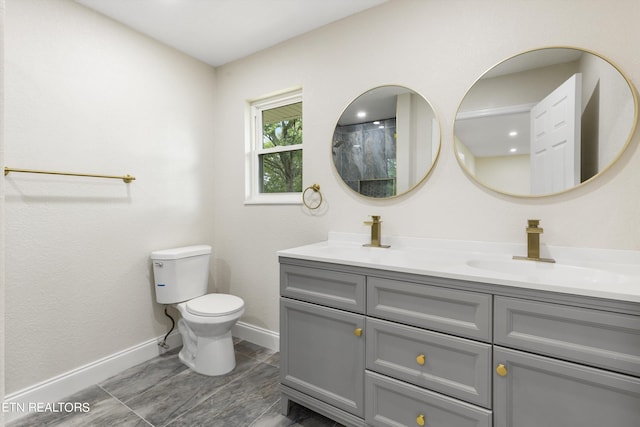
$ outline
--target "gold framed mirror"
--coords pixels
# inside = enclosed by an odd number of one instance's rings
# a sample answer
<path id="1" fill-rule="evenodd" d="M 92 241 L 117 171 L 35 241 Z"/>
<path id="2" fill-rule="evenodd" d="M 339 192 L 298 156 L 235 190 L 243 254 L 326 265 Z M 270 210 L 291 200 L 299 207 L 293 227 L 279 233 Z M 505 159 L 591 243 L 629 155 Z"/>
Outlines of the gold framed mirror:
<path id="1" fill-rule="evenodd" d="M 362 196 L 380 199 L 391 198 L 407 193 L 424 180 L 431 170 L 437 158 L 440 148 L 440 128 L 438 119 L 432 107 L 424 97 L 412 90 L 402 86 L 390 85 L 377 87 L 366 92 L 350 103 L 341 115 L 335 128 L 331 145 L 332 157 L 335 170 L 347 187 Z"/>
<path id="2" fill-rule="evenodd" d="M 600 55 L 593 52 L 572 47 L 547 47 L 518 54 L 496 65 L 480 77 L 468 91 L 459 106 L 454 127 L 454 142 L 457 160 L 467 174 L 485 187 L 508 195 L 534 197 L 556 194 L 568 191 L 594 179 L 613 164 L 625 150 L 635 130 L 638 112 L 637 95 L 631 82 L 618 67 Z"/>

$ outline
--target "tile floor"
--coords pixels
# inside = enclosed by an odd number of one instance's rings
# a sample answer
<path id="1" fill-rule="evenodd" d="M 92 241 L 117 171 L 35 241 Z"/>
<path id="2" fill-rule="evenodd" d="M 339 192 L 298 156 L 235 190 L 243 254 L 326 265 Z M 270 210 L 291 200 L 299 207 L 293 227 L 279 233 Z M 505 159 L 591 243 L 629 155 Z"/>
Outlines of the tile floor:
<path id="1" fill-rule="evenodd" d="M 288 418 L 279 414 L 279 354 L 245 341 L 239 341 L 235 343 L 237 367 L 225 376 L 209 377 L 198 374 L 186 368 L 178 359 L 176 350 L 129 369 L 113 377 L 62 400 L 64 402 L 87 402 L 90 406 L 89 412 L 54 413 L 50 412 L 34 413 L 7 424 L 7 427 L 60 426 L 100 427 L 104 426 L 133 427 L 163 426 L 172 427 L 218 426 L 223 427 L 274 427 L 289 426 L 322 427 L 327 426 L 336 427 L 340 425 L 301 406 L 293 405 Z"/>

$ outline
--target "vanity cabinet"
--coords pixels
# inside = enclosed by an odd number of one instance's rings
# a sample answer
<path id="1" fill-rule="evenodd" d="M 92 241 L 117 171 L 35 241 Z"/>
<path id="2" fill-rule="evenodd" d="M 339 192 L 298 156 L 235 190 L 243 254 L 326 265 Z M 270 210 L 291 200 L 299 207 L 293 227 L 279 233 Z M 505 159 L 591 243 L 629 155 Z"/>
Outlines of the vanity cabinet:
<path id="1" fill-rule="evenodd" d="M 640 379 L 612 372 L 560 360 L 496 346 L 494 350 L 494 359 L 497 366 L 504 367 L 501 371 L 503 376 L 498 375 L 494 382 L 494 427 L 534 427 L 547 426 L 570 427 L 637 427 L 640 423 Z"/>
<path id="2" fill-rule="evenodd" d="M 359 425 L 364 416 L 365 306 L 365 276 L 317 268 L 310 268 L 288 265 L 281 265 L 281 287 L 280 316 L 281 320 L 280 353 L 282 400 L 283 412 L 287 413 L 289 409 L 289 398 L 325 414 L 348 425 Z"/>
<path id="3" fill-rule="evenodd" d="M 491 340 L 492 332 L 491 326 L 492 300 L 491 295 L 435 286 L 428 283 L 379 277 L 373 271 L 367 277 L 367 287 L 365 421 L 370 426 L 415 426 L 444 427 L 448 426 L 473 427 L 490 427 L 492 422 L 491 402 L 492 352 Z"/>
<path id="4" fill-rule="evenodd" d="M 284 413 L 287 413 L 290 399 L 349 426 L 506 427 L 638 427 L 640 423 L 640 305 L 579 296 L 375 269 L 281 257 L 281 385 Z"/>
<path id="5" fill-rule="evenodd" d="M 640 317 L 631 315 L 544 302 L 496 296 L 494 316 L 494 360 L 496 375 L 493 386 L 495 427 L 533 427 L 544 426 L 583 427 L 588 426 L 637 427 L 640 423 L 640 330 Z"/>

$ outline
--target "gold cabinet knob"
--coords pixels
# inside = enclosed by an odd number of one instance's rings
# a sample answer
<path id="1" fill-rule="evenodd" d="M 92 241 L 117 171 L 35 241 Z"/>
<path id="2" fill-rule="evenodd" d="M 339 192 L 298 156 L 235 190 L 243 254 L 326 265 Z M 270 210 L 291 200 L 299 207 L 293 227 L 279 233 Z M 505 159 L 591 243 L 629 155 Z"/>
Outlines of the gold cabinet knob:
<path id="1" fill-rule="evenodd" d="M 424 365 L 426 361 L 425 355 L 424 354 L 420 354 L 420 355 L 416 357 L 416 361 L 418 364 L 419 365 Z"/>
<path id="2" fill-rule="evenodd" d="M 505 377 L 507 374 L 507 370 L 504 364 L 499 364 L 496 368 L 496 373 L 500 376 Z"/>
<path id="3" fill-rule="evenodd" d="M 362 328 L 356 328 L 354 331 L 355 336 L 359 337 L 361 336 L 363 331 Z"/>
<path id="4" fill-rule="evenodd" d="M 424 426 L 425 424 L 425 416 L 422 414 L 420 414 L 416 419 L 416 424 L 420 426 Z"/>

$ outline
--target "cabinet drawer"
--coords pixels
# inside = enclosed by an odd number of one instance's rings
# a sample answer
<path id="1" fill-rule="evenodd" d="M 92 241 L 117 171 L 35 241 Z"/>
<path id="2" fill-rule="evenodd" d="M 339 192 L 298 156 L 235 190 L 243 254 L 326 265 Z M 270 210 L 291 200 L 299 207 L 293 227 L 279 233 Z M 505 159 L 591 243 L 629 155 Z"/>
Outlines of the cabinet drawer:
<path id="1" fill-rule="evenodd" d="M 349 273 L 339 272 L 323 269 L 281 264 L 280 271 L 280 285 L 281 295 L 292 298 L 359 313 L 365 313 L 365 298 L 366 280 L 365 276 Z"/>
<path id="2" fill-rule="evenodd" d="M 620 374 L 514 350 L 500 348 L 496 346 L 494 350 L 494 364 L 504 364 L 506 370 L 501 377 L 496 374 L 494 381 L 494 411 L 495 427 L 531 427 L 550 426 L 573 427 L 638 427 L 640 420 L 640 379 Z"/>
<path id="3" fill-rule="evenodd" d="M 434 286 L 372 277 L 368 277 L 367 302 L 367 313 L 370 315 L 407 324 L 485 341 L 491 342 L 491 313 L 492 299 L 491 295 L 450 289 Z"/>
<path id="4" fill-rule="evenodd" d="M 489 408 L 491 404 L 491 384 L 492 370 L 491 345 L 385 321 L 368 318 L 366 324 L 366 364 L 368 369 L 390 376 Z"/>
<path id="5" fill-rule="evenodd" d="M 492 423 L 492 415 L 491 411 L 427 390 L 368 371 L 365 376 L 365 393 L 367 397 L 367 404 L 365 410 L 365 418 L 367 425 L 376 426 L 407 426 L 424 425 L 430 427 L 490 427 Z M 425 424 L 418 423 L 420 417 Z"/>
<path id="6" fill-rule="evenodd" d="M 634 316 L 576 307 L 496 296 L 494 303 L 494 331 L 495 343 L 509 347 L 521 349 L 635 375 L 640 375 L 640 318 Z"/>

